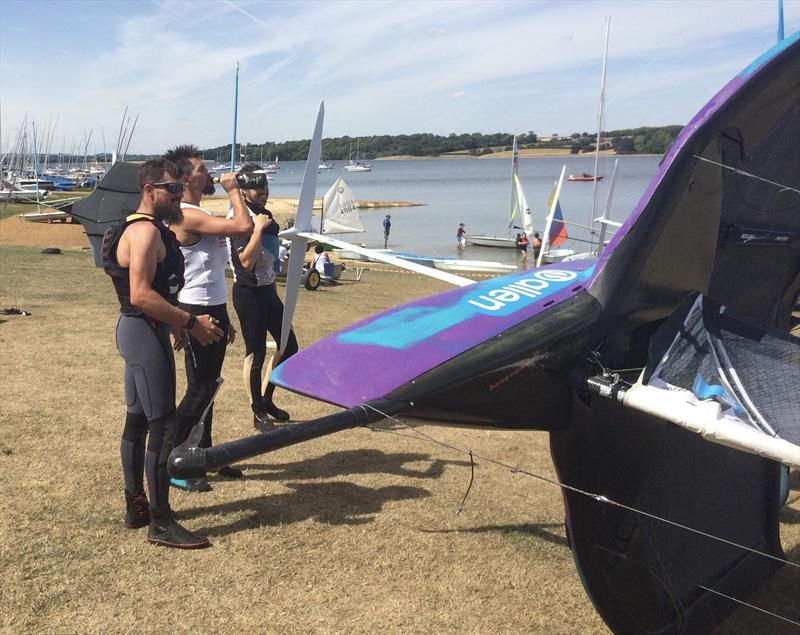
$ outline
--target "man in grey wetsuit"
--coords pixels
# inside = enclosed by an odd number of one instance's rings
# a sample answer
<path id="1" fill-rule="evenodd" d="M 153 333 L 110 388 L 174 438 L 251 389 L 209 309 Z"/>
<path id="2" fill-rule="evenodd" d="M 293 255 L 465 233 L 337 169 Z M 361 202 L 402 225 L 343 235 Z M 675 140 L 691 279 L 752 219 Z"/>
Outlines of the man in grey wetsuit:
<path id="1" fill-rule="evenodd" d="M 214 186 L 199 149 L 192 145 L 180 145 L 163 155 L 179 167 L 185 185 L 181 205 L 183 220 L 170 226 L 180 243 L 184 259 L 184 285 L 178 296 L 179 307 L 193 315 L 208 314 L 216 319 L 225 336 L 215 343 L 203 346 L 190 335 L 185 354 L 187 389 L 177 409 L 175 446 L 183 443 L 208 406 L 209 408 L 204 424 L 203 435 L 199 442 L 199 447 L 211 447 L 212 441 L 213 405 L 210 405 L 223 364 L 228 343 L 234 343 L 235 331 L 229 319 L 226 303 L 228 294 L 225 274 L 228 258 L 227 236 L 249 235 L 254 227 L 234 173 L 221 175 L 220 182 L 228 194 L 232 209 L 231 218 L 219 217 L 199 207 L 203 196 L 214 192 Z M 201 492 L 212 490 L 206 478 L 186 479 L 171 478 L 171 485 L 187 491 Z M 229 478 L 241 478 L 244 474 L 237 468 L 226 466 L 218 471 L 218 475 Z"/>
<path id="2" fill-rule="evenodd" d="M 165 226 L 163 221 L 176 222 L 181 219 L 180 200 L 183 188 L 178 167 L 166 160 L 144 162 L 139 168 L 138 176 L 142 197 L 138 210 L 127 218 L 122 225 L 107 231 L 103 241 L 103 267 L 111 277 L 120 303 L 121 313 L 117 327 L 117 347 L 125 362 L 125 388 L 127 412 L 121 447 L 127 509 L 125 523 L 130 529 L 149 525 L 148 540 L 153 543 L 182 548 L 198 548 L 210 545 L 207 538 L 190 532 L 176 522 L 169 505 L 169 480 L 166 464 L 172 446 L 175 424 L 175 365 L 169 335 L 172 330 L 175 350 L 186 345 L 187 331 L 203 345 L 219 340 L 223 333 L 209 315 L 193 316 L 175 306 L 176 295 L 183 283 L 183 259 L 176 237 Z M 150 499 L 149 504 L 142 485 L 146 473 Z"/>

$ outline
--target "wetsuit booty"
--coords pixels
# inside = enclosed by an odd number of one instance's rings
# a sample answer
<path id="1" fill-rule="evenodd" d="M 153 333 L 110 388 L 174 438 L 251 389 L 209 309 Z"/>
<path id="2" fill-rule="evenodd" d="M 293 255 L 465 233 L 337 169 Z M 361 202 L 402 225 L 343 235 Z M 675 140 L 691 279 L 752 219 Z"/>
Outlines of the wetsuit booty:
<path id="1" fill-rule="evenodd" d="M 125 490 L 126 509 L 125 522 L 125 526 L 130 529 L 137 529 L 146 526 L 150 523 L 149 503 L 144 491 L 137 491 L 131 492 Z"/>
<path id="2" fill-rule="evenodd" d="M 152 543 L 175 548 L 190 549 L 204 548 L 210 546 L 208 538 L 194 533 L 183 527 L 175 521 L 172 511 L 168 508 L 151 508 L 151 520 L 148 533 L 148 541 Z"/>
<path id="3" fill-rule="evenodd" d="M 273 417 L 280 422 L 285 422 L 289 420 L 290 416 L 288 412 L 279 408 L 271 401 L 264 403 L 264 409 L 266 413 Z"/>
<path id="4" fill-rule="evenodd" d="M 212 490 L 212 488 L 205 478 L 185 479 L 170 478 L 170 485 L 184 491 L 193 492 L 207 492 Z"/>
<path id="5" fill-rule="evenodd" d="M 229 466 L 224 466 L 218 470 L 219 476 L 226 478 L 235 478 L 233 479 L 243 478 L 244 475 L 242 470 L 240 469 Z"/>
<path id="6" fill-rule="evenodd" d="M 255 429 L 259 432 L 267 432 L 276 428 L 274 424 L 266 413 L 254 413 L 253 424 Z"/>

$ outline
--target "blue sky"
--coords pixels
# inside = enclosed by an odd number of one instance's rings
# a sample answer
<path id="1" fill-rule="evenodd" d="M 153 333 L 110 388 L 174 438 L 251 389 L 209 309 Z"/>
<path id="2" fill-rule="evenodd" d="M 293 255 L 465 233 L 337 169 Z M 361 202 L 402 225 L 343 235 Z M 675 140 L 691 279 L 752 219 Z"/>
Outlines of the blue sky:
<path id="1" fill-rule="evenodd" d="M 211 147 L 228 143 L 231 137 L 234 65 L 240 61 L 239 141 L 254 143 L 310 137 L 319 101 L 326 100 L 325 136 L 388 134 L 534 131 L 541 135 L 593 130 L 596 126 L 605 18 L 611 14 L 605 129 L 685 123 L 723 84 L 776 41 L 777 0 L 570 1 L 412 2 L 262 2 L 239 0 L 96 2 L 1 0 L 0 9 L 0 145 L 12 142 L 26 113 L 43 129 L 58 118 L 53 149 L 68 148 L 94 130 L 90 151 L 112 150 L 125 106 L 140 118 L 129 150 L 153 154 L 181 142 Z M 785 0 L 786 34 L 800 29 L 800 0 Z"/>

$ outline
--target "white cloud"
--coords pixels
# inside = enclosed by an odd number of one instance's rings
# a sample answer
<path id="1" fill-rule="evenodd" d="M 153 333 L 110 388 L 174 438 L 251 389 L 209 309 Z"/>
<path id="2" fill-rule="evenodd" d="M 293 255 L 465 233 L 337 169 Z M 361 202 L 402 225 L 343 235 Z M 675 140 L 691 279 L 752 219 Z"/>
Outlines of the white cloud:
<path id="1" fill-rule="evenodd" d="M 253 142 L 308 137 L 319 100 L 327 100 L 326 135 L 430 131 L 435 132 L 526 129 L 566 132 L 594 127 L 605 15 L 612 13 L 607 123 L 615 127 L 685 122 L 725 81 L 773 43 L 776 11 L 772 2 L 454 2 L 344 2 L 272 3 L 227 1 L 108 5 L 124 15 L 121 21 L 106 20 L 103 29 L 88 30 L 60 43 L 64 51 L 59 62 L 79 69 L 78 80 L 55 73 L 42 83 L 35 62 L 0 42 L 0 85 L 3 102 L 3 134 L 29 110 L 42 121 L 56 111 L 67 142 L 100 125 L 115 132 L 125 105 L 141 115 L 132 151 L 158 151 L 177 142 L 194 142 L 207 147 L 229 142 L 234 63 L 240 61 L 240 139 Z M 800 5 L 786 4 L 787 34 L 800 26 Z M 87 59 L 82 41 L 101 33 L 105 46 Z M 68 10 L 69 5 L 50 4 L 38 11 Z M 3 26 L 1 36 L 17 27 Z"/>

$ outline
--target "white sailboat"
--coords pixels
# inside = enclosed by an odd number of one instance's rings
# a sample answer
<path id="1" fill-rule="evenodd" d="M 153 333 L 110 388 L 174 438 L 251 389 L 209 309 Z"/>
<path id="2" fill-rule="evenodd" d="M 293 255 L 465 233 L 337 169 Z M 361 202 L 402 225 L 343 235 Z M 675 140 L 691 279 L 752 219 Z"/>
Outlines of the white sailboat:
<path id="1" fill-rule="evenodd" d="M 478 235 L 468 235 L 465 241 L 469 244 L 479 246 L 505 248 L 516 248 L 516 239 L 511 236 L 512 230 L 515 226 L 515 219 L 522 223 L 522 227 L 527 234 L 532 235 L 534 230 L 533 225 L 532 215 L 526 199 L 518 173 L 518 154 L 516 136 L 513 141 L 512 158 L 510 212 L 508 222 L 508 235 L 504 237 L 500 236 Z"/>
<path id="2" fill-rule="evenodd" d="M 372 170 L 372 166 L 363 161 L 359 159 L 360 142 L 357 141 L 356 161 L 354 162 L 351 157 L 348 164 L 343 167 L 343 170 L 350 172 L 369 172 Z M 352 153 L 352 146 L 351 148 L 351 155 Z"/>

